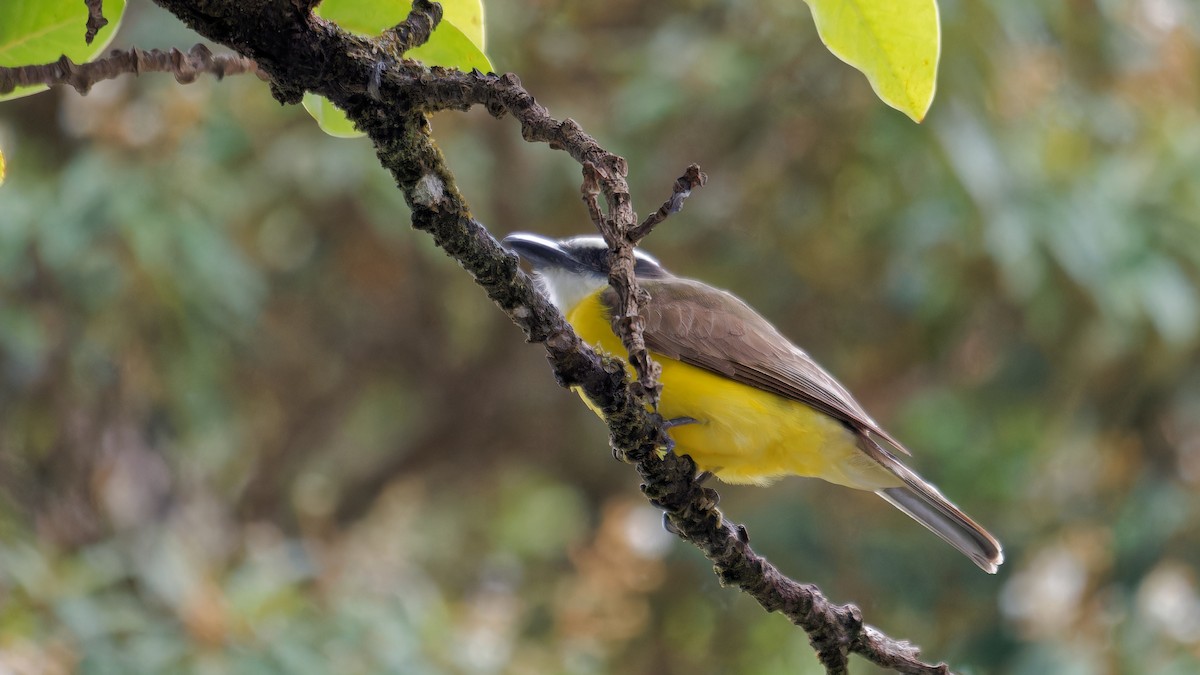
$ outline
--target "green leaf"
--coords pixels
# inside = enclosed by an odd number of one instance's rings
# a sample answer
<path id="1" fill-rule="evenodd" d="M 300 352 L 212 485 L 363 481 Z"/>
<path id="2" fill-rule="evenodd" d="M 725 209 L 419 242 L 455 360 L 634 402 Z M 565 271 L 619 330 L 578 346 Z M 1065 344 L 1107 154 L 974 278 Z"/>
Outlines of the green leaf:
<path id="1" fill-rule="evenodd" d="M 376 35 L 402 21 L 408 14 L 412 6 L 411 0 L 326 0 L 317 8 L 317 15 L 333 21 L 346 30 L 364 35 Z M 485 49 L 483 10 L 482 0 L 439 0 L 443 10 L 443 19 L 430 42 L 437 38 L 442 26 L 449 24 L 455 27 L 481 52 Z M 435 64 L 449 67 L 450 64 Z"/>
<path id="2" fill-rule="evenodd" d="M 923 120 L 933 100 L 936 87 L 936 75 L 940 51 L 940 28 L 936 0 L 806 0 L 811 9 L 818 32 L 823 42 L 834 55 L 864 73 L 878 97 L 919 123 Z"/>
<path id="3" fill-rule="evenodd" d="M 321 129 L 328 135 L 340 138 L 355 138 L 363 135 L 344 114 L 326 98 L 312 93 L 306 92 L 303 97 L 302 104 L 304 108 L 316 121 Z"/>
<path id="4" fill-rule="evenodd" d="M 109 22 L 90 45 L 84 41 L 88 12 L 82 0 L 3 0 L 0 4 L 0 66 L 40 65 L 56 61 L 64 54 L 77 63 L 89 61 L 102 53 L 113 37 L 123 15 L 126 0 L 107 0 L 104 4 L 104 13 Z M 0 97 L 0 101 L 21 97 L 45 90 L 49 87 L 40 86 L 22 87 Z"/>
<path id="5" fill-rule="evenodd" d="M 482 0 L 449 0 L 441 3 L 444 14 L 444 20 L 447 20 L 461 32 L 481 53 L 486 49 L 483 10 Z"/>
<path id="6" fill-rule="evenodd" d="M 441 2 L 443 10 L 443 19 L 427 43 L 406 53 L 406 57 L 419 60 L 427 65 L 448 67 L 468 71 L 474 68 L 488 73 L 495 70 L 483 50 L 485 43 L 482 0 L 445 0 Z M 410 0 L 327 0 L 318 7 L 318 15 L 336 22 L 345 30 L 364 35 L 376 35 L 393 26 L 407 16 L 411 6 Z M 324 98 L 314 94 L 305 94 L 302 105 L 314 118 L 325 132 L 336 137 L 350 138 L 361 135 L 343 113 Z"/>
<path id="7" fill-rule="evenodd" d="M 442 23 L 436 30 L 432 39 L 423 45 L 409 51 L 406 56 L 419 60 L 424 64 L 455 68 L 465 71 L 477 69 L 483 72 L 491 72 L 493 67 L 489 59 L 471 39 L 453 24 Z"/>

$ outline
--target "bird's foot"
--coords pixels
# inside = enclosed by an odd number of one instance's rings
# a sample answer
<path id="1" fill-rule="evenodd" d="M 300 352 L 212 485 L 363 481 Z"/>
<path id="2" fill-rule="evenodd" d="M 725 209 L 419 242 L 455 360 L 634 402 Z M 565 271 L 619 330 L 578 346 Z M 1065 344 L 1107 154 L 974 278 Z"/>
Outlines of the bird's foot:
<path id="1" fill-rule="evenodd" d="M 672 523 L 668 514 L 664 512 L 662 519 L 662 525 L 665 531 L 671 534 L 682 537 L 683 536 L 680 530 Z"/>
<path id="2" fill-rule="evenodd" d="M 699 421 L 690 417 L 683 416 L 664 420 L 662 424 L 664 429 L 669 429 L 678 426 L 697 423 Z"/>
<path id="3" fill-rule="evenodd" d="M 660 427 L 664 432 L 664 439 L 663 444 L 659 446 L 659 452 L 661 458 L 669 454 L 673 454 L 675 447 L 675 440 L 666 432 L 675 427 L 696 423 L 699 421 L 690 417 L 683 416 L 669 419 L 662 419 L 660 423 Z"/>

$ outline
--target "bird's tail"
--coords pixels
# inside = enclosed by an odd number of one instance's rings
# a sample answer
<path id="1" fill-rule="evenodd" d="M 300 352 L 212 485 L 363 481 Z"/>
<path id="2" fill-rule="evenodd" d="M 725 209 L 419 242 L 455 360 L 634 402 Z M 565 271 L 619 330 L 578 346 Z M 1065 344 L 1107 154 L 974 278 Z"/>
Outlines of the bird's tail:
<path id="1" fill-rule="evenodd" d="M 902 486 L 876 490 L 877 494 L 924 526 L 972 560 L 978 567 L 993 575 L 1004 560 L 1002 546 L 994 537 L 948 500 L 933 486 L 905 466 L 893 455 L 865 434 L 860 434 L 859 446 L 869 455 L 901 480 Z"/>

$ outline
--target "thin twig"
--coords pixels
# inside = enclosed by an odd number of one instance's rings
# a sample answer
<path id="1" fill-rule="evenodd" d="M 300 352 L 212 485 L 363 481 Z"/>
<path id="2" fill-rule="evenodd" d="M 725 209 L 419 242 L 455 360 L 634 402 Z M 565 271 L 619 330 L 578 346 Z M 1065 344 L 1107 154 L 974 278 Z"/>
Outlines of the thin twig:
<path id="1" fill-rule="evenodd" d="M 613 321 L 638 378 L 632 383 L 634 395 L 645 400 L 652 407 L 656 406 L 662 387 L 660 382 L 661 368 L 650 356 L 643 337 L 644 322 L 639 309 L 650 297 L 638 286 L 634 273 L 635 259 L 632 252 L 636 242 L 626 233 L 633 228 L 616 223 L 613 216 L 604 216 L 599 206 L 598 197 L 602 190 L 602 172 L 590 161 L 583 164 L 581 194 L 591 221 L 610 246 L 610 284 L 622 300 L 614 310 Z"/>
<path id="2" fill-rule="evenodd" d="M 85 27 L 85 42 L 90 45 L 99 31 L 109 23 L 108 19 L 104 17 L 102 4 L 103 0 L 83 0 L 88 10 L 88 18 Z"/>
<path id="3" fill-rule="evenodd" d="M 645 344 L 643 332 L 644 324 L 639 308 L 650 299 L 639 287 L 634 273 L 635 261 L 633 250 L 638 241 L 629 235 L 634 229 L 637 214 L 633 211 L 625 177 L 628 171 L 627 164 L 623 158 L 605 152 L 607 162 L 603 166 L 587 160 L 583 164 L 583 181 L 581 190 L 590 218 L 610 248 L 610 266 L 609 283 L 616 293 L 617 305 L 614 310 L 614 325 L 637 376 L 632 385 L 634 395 L 656 410 L 662 387 L 659 378 L 662 369 L 651 357 Z M 601 213 L 597 198 L 601 192 L 605 195 L 608 208 L 607 215 Z M 563 124 L 577 125 L 571 120 L 566 120 Z"/>
<path id="4" fill-rule="evenodd" d="M 259 74 L 257 64 L 252 60 L 236 54 L 214 55 L 204 44 L 196 44 L 186 54 L 174 48 L 167 51 L 156 49 L 145 51 L 137 48 L 111 51 L 108 56 L 83 64 L 77 64 L 65 55 L 55 62 L 49 64 L 11 67 L 0 67 L 0 94 L 6 94 L 21 86 L 48 85 L 65 85 L 73 87 L 79 93 L 86 94 L 95 83 L 128 74 L 137 75 L 147 72 L 166 72 L 174 74 L 177 81 L 184 84 L 192 82 L 201 74 L 210 74 L 220 79 L 227 75 L 247 73 Z"/>
<path id="5" fill-rule="evenodd" d="M 675 181 L 672 196 L 662 204 L 658 210 L 651 214 L 629 233 L 631 238 L 635 243 L 645 238 L 653 229 L 670 215 L 677 213 L 682 209 L 684 201 L 689 197 L 693 189 L 705 185 L 708 177 L 701 171 L 699 166 L 693 163 L 686 168 L 685 173 Z"/>
<path id="6" fill-rule="evenodd" d="M 589 161 L 582 164 L 583 181 L 581 185 L 581 196 L 591 221 L 598 231 L 603 233 L 611 230 L 611 226 L 606 220 L 600 208 L 598 201 L 600 190 L 598 172 L 594 164 Z"/>
<path id="7" fill-rule="evenodd" d="M 443 12 L 441 6 L 428 0 L 415 0 L 412 10 L 405 20 L 384 32 L 380 37 L 380 42 L 399 56 L 409 50 L 420 46 L 426 43 L 443 18 Z"/>

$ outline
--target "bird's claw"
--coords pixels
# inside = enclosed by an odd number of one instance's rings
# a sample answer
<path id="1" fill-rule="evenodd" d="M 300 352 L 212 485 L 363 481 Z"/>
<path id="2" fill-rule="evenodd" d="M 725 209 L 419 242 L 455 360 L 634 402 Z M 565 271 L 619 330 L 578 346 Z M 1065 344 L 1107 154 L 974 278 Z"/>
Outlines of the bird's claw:
<path id="1" fill-rule="evenodd" d="M 670 517 L 667 513 L 663 513 L 662 522 L 663 528 L 669 533 L 678 536 L 682 536 L 682 534 L 678 528 L 671 522 Z"/>
<path id="2" fill-rule="evenodd" d="M 682 416 L 677 418 L 666 419 L 660 418 L 659 426 L 663 431 L 663 442 L 660 448 L 660 455 L 664 456 L 669 454 L 673 454 L 675 447 L 675 440 L 666 432 L 670 429 L 679 426 L 696 423 L 699 421 L 690 417 Z"/>
<path id="3" fill-rule="evenodd" d="M 678 426 L 697 423 L 699 421 L 686 415 L 669 419 L 664 419 L 661 426 L 665 429 L 669 429 Z"/>

